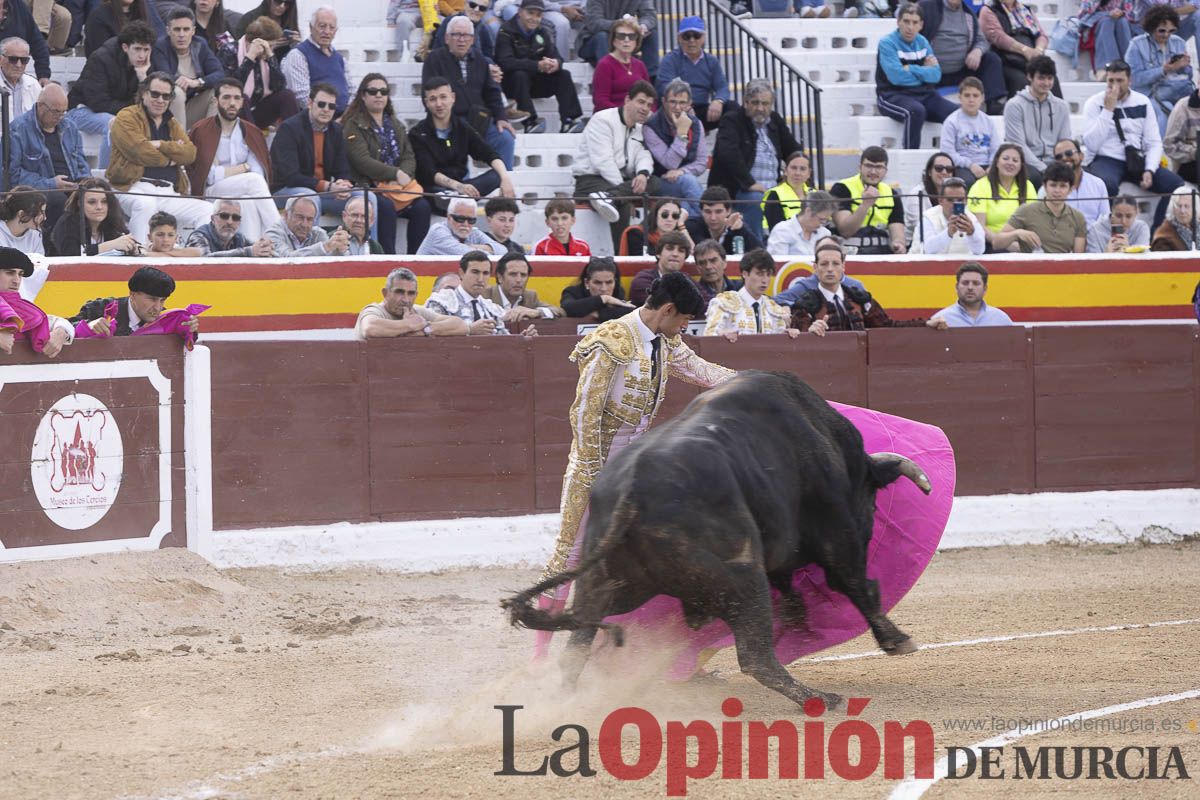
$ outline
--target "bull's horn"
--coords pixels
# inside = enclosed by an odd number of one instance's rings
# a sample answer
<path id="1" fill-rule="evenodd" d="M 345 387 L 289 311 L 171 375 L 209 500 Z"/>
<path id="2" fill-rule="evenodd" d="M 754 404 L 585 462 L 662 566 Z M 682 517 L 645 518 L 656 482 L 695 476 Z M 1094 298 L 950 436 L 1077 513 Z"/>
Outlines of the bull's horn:
<path id="1" fill-rule="evenodd" d="M 931 493 L 932 487 L 930 480 L 920 467 L 910 459 L 899 454 L 888 452 L 883 452 L 870 455 L 873 462 L 880 463 L 886 463 L 893 462 L 897 463 L 901 474 L 909 479 L 927 495 Z"/>

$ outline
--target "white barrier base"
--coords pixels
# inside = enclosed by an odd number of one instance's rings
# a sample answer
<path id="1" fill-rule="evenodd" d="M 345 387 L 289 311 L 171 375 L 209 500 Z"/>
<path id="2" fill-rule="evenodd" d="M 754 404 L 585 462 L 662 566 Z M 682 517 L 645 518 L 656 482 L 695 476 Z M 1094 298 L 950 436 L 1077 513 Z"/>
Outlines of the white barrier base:
<path id="1" fill-rule="evenodd" d="M 318 569 L 367 564 L 410 573 L 456 568 L 514 566 L 541 567 L 549 556 L 558 530 L 558 514 L 411 522 L 329 525 L 214 532 L 211 551 L 205 554 L 217 567 L 283 566 Z M 1166 543 L 1200 535 L 1200 489 L 1004 495 L 957 498 L 940 549 L 1058 543 L 1081 544 L 1149 542 Z"/>

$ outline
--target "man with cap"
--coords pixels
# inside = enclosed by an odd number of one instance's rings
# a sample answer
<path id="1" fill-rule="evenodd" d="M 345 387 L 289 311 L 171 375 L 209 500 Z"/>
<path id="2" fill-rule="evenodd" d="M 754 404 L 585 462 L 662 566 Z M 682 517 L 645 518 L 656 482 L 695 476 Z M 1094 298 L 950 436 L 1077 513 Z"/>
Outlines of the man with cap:
<path id="1" fill-rule="evenodd" d="M 29 341 L 34 350 L 52 358 L 58 355 L 64 346 L 73 343 L 74 331 L 70 323 L 61 318 L 46 314 L 32 302 L 23 298 L 20 292 L 22 280 L 34 274 L 34 265 L 25 253 L 11 247 L 0 247 L 0 352 L 11 354 L 15 341 Z"/>
<path id="2" fill-rule="evenodd" d="M 699 15 L 682 18 L 678 31 L 679 47 L 667 54 L 660 63 L 656 79 L 656 87 L 660 96 L 665 98 L 664 89 L 672 80 L 679 78 L 690 85 L 694 112 L 698 118 L 703 121 L 706 130 L 713 130 L 719 122 L 724 105 L 730 100 L 729 82 L 719 60 L 711 54 L 705 52 L 706 28 L 704 20 Z"/>
<path id="3" fill-rule="evenodd" d="M 154 267 L 141 267 L 128 280 L 129 296 L 120 298 L 100 298 L 89 301 L 82 306 L 78 314 L 70 318 L 73 323 L 85 323 L 92 333 L 102 337 L 131 335 L 144 325 L 154 323 L 164 311 L 166 301 L 175 290 L 175 281 L 170 275 Z M 197 317 L 191 316 L 185 324 L 194 335 L 199 331 L 199 321 Z M 110 315 L 110 306 L 115 306 L 115 313 Z"/>
<path id="4" fill-rule="evenodd" d="M 537 130 L 537 113 L 533 103 L 534 98 L 556 97 L 561 123 L 560 133 L 577 133 L 583 129 L 581 106 L 571 74 L 563 69 L 563 57 L 556 47 L 552 33 L 542 23 L 546 8 L 544 0 L 522 0 L 516 17 L 503 23 L 498 34 L 495 50 L 495 59 L 503 72 L 502 87 L 505 93 L 514 99 L 518 108 L 531 116 L 524 122 L 527 130 Z"/>

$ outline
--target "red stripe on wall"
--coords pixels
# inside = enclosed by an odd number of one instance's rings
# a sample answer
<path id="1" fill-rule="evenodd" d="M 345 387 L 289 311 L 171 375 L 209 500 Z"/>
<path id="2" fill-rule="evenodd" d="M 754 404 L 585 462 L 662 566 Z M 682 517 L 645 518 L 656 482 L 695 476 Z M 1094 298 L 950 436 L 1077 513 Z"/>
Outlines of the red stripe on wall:
<path id="1" fill-rule="evenodd" d="M 323 329 L 353 328 L 357 318 L 355 313 L 339 314 L 270 315 L 250 316 L 204 317 L 202 321 L 202 331 L 215 332 L 284 331 Z"/>
<path id="2" fill-rule="evenodd" d="M 1017 275 L 1144 273 L 1195 273 L 1198 269 L 1196 262 L 1185 259 L 1139 259 L 1135 256 L 1127 256 L 1122 259 L 1102 259 L 1084 256 L 1077 260 L 984 260 L 989 273 Z M 854 276 L 877 275 L 953 275 L 962 262 L 957 260 L 935 261 L 860 261 L 851 256 L 847 263 L 847 272 Z"/>

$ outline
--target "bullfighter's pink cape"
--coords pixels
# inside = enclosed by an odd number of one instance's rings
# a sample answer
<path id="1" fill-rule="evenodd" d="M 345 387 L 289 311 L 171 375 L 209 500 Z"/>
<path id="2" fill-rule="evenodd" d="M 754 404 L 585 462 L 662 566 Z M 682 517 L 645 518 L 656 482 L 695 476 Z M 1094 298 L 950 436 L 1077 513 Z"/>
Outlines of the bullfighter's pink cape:
<path id="1" fill-rule="evenodd" d="M 890 611 L 915 584 L 930 561 L 944 531 L 952 505 L 956 476 L 953 452 L 945 434 L 937 427 L 863 408 L 830 403 L 860 430 L 867 453 L 894 452 L 911 458 L 926 472 L 934 488 L 928 497 L 905 477 L 877 493 L 873 533 L 868 552 L 867 575 L 879 581 L 882 611 Z M 788 664 L 804 656 L 841 644 L 869 630 L 863 617 L 846 596 L 827 587 L 822 568 L 810 564 L 794 573 L 792 585 L 803 599 L 807 612 L 807 630 L 787 629 L 777 620 L 775 652 L 781 663 Z M 735 645 L 729 627 L 719 619 L 694 632 L 685 625 L 680 600 L 660 594 L 634 611 L 607 619 L 625 626 L 631 637 L 672 644 L 679 649 L 668 670 L 671 679 L 685 680 L 697 670 L 702 652 Z"/>
<path id="2" fill-rule="evenodd" d="M 195 335 L 186 324 L 188 319 L 209 310 L 211 306 L 190 303 L 186 308 L 166 310 L 152 323 L 142 326 L 132 333 L 132 335 L 157 335 L 174 334 L 183 339 L 186 349 L 190 351 L 194 348 Z M 76 324 L 76 338 L 99 338 L 99 335 L 92 331 L 87 321 L 82 321 Z M 110 331 L 115 322 L 118 311 L 118 302 L 114 300 L 106 306 L 104 317 L 110 321 Z"/>
<path id="3" fill-rule="evenodd" d="M 14 330 L 17 339 L 28 338 L 35 352 L 42 352 L 49 337 L 49 322 L 46 314 L 34 304 L 22 298 L 17 291 L 0 291 L 0 329 Z"/>

